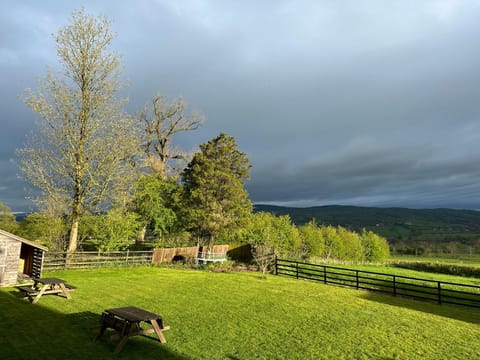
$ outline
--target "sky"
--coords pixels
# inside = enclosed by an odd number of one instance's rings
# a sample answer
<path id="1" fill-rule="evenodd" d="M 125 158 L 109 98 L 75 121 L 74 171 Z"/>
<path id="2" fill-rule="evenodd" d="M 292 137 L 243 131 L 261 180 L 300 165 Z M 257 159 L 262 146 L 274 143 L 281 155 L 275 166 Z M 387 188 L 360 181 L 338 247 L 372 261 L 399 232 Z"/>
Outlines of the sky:
<path id="1" fill-rule="evenodd" d="M 182 1 L 153 0 L 69 1 L 1 0 L 0 9 L 0 200 L 16 211 L 30 211 L 35 208 L 26 197 L 30 193 L 28 183 L 22 180 L 15 151 L 24 145 L 27 133 L 34 131 L 38 117 L 20 100 L 26 88 L 36 88 L 37 79 L 46 74 L 47 67 L 59 69 L 52 33 L 69 23 L 72 10 L 83 8 L 90 15 L 105 15 L 111 19 L 116 37 L 112 48 L 122 55 L 123 76 L 130 86 L 124 91 L 129 100 L 127 111 L 136 112 L 158 92 L 173 99 L 181 95 L 191 108 L 203 114 L 207 120 L 201 129 L 174 139 L 178 145 L 192 150 L 223 132 L 235 137 L 240 150 L 247 154 L 253 166 L 246 187 L 254 203 L 294 206 L 348 205 L 390 207 L 480 209 L 480 1 L 443 0 L 285 1 L 186 0 Z"/>

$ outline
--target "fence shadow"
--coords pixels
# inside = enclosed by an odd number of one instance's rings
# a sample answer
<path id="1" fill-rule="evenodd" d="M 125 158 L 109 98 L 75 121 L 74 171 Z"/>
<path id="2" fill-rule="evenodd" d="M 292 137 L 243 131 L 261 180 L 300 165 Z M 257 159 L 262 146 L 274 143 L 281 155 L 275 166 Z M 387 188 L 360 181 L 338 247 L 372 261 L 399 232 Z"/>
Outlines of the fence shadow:
<path id="1" fill-rule="evenodd" d="M 98 333 L 101 315 L 88 311 L 81 311 L 67 314 L 56 311 L 39 303 L 33 304 L 17 295 L 17 291 L 11 288 L 0 289 L 0 344 L 2 360 L 18 359 L 135 359 L 156 358 L 176 360 L 189 360 L 189 357 L 175 353 L 159 342 L 139 336 L 129 338 L 119 355 L 113 353 L 118 341 L 111 341 L 106 335 L 96 342 L 92 341 Z M 68 300 L 57 297 L 56 301 L 62 302 Z"/>
<path id="2" fill-rule="evenodd" d="M 480 309 L 455 305 L 442 304 L 399 296 L 395 297 L 390 295 L 383 294 L 370 291 L 362 291 L 361 297 L 368 300 L 392 306 L 400 307 L 444 317 L 475 324 L 480 324 Z"/>

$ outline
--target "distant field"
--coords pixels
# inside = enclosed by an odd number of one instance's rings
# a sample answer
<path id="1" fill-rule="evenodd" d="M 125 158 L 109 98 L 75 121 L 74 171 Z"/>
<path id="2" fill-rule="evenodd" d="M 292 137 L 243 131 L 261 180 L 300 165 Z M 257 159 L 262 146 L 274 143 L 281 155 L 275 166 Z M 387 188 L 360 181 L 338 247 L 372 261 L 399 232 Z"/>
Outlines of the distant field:
<path id="1" fill-rule="evenodd" d="M 12 288 L 0 288 L 0 330 L 0 358 L 5 359 L 86 359 L 142 359 L 151 358 L 174 359 L 409 359 L 480 359 L 480 311 L 469 308 L 440 305 L 271 275 L 265 280 L 260 280 L 257 273 L 223 273 L 146 267 L 54 272 L 45 275 L 61 277 L 78 287 L 70 301 L 52 296 L 43 297 L 38 304 L 33 305 L 15 296 L 17 291 Z M 171 329 L 165 333 L 168 343 L 164 345 L 141 337 L 130 338 L 119 356 L 111 354 L 116 344 L 105 337 L 97 343 L 91 342 L 95 332 L 91 328 L 98 324 L 103 309 L 133 305 L 161 314 Z"/>
<path id="2" fill-rule="evenodd" d="M 391 256 L 389 261 L 412 261 L 431 262 L 435 263 L 435 262 L 451 264 L 467 265 L 470 266 L 480 267 L 480 254 L 471 255 L 465 254 L 466 255 L 461 255 L 453 257 L 444 256 L 438 257 L 433 256 L 429 257 L 425 256 L 411 256 L 407 255 L 397 256 Z"/>
<path id="3" fill-rule="evenodd" d="M 480 286 L 480 278 L 458 276 L 413 270 L 400 268 L 388 264 L 357 264 L 323 263 L 320 261 L 316 261 L 315 264 L 322 264 L 330 266 L 344 268 L 368 271 L 403 276 L 446 282 L 460 283 Z"/>

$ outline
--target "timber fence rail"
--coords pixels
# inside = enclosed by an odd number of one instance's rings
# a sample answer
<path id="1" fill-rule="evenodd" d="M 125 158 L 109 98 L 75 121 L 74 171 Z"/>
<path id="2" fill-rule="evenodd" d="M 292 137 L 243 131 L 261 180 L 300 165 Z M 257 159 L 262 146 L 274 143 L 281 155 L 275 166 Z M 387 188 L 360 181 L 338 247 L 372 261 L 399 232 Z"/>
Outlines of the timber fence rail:
<path id="1" fill-rule="evenodd" d="M 403 296 L 423 300 L 437 302 L 440 304 L 453 304 L 480 308 L 480 286 L 465 284 L 447 282 L 381 273 L 322 265 L 282 259 L 277 258 L 275 262 L 275 274 L 293 277 L 299 279 L 305 279 L 331 284 L 351 287 L 384 293 L 396 296 Z"/>
<path id="2" fill-rule="evenodd" d="M 63 252 L 47 252 L 44 259 L 43 270 L 47 271 L 52 270 L 90 268 L 101 267 L 124 266 L 151 265 L 152 260 L 153 251 L 117 251 L 115 252 L 77 252 L 70 254 Z"/>
<path id="3" fill-rule="evenodd" d="M 204 262 L 213 261 L 226 261 L 227 257 L 228 245 L 214 245 L 210 250 L 203 249 L 198 246 L 190 247 L 164 248 L 158 248 L 151 251 L 121 251 L 105 252 L 93 251 L 68 253 L 64 252 L 46 252 L 44 256 L 43 265 L 43 270 L 47 271 L 53 270 L 89 268 L 132 266 L 156 264 L 175 261 L 177 257 L 180 260 L 207 260 Z"/>

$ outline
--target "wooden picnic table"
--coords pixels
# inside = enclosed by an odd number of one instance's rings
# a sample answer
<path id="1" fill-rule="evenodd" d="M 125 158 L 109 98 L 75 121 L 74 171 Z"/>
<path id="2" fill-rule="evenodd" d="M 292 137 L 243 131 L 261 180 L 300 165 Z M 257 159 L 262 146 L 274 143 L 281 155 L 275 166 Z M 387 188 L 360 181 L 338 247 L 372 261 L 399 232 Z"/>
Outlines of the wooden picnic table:
<path id="1" fill-rule="evenodd" d="M 105 310 L 102 315 L 102 322 L 99 334 L 96 336 L 95 341 L 99 339 L 104 333 L 107 328 L 111 328 L 119 332 L 115 335 L 111 336 L 111 339 L 120 339 L 114 351 L 116 353 L 120 352 L 129 337 L 140 335 L 155 334 L 161 343 L 166 343 L 166 340 L 163 334 L 163 331 L 169 330 L 171 326 L 164 326 L 162 317 L 158 315 L 133 306 L 126 307 L 116 308 Z M 140 326 L 142 322 L 149 324 L 153 328 L 144 329 Z"/>
<path id="2" fill-rule="evenodd" d="M 74 290 L 75 287 L 67 284 L 64 280 L 57 278 L 33 278 L 34 282 L 32 286 L 22 286 L 18 287 L 19 290 L 25 293 L 25 295 L 31 299 L 33 304 L 39 301 L 43 295 L 53 294 L 58 295 L 63 294 L 67 299 L 71 299 L 70 290 Z"/>

